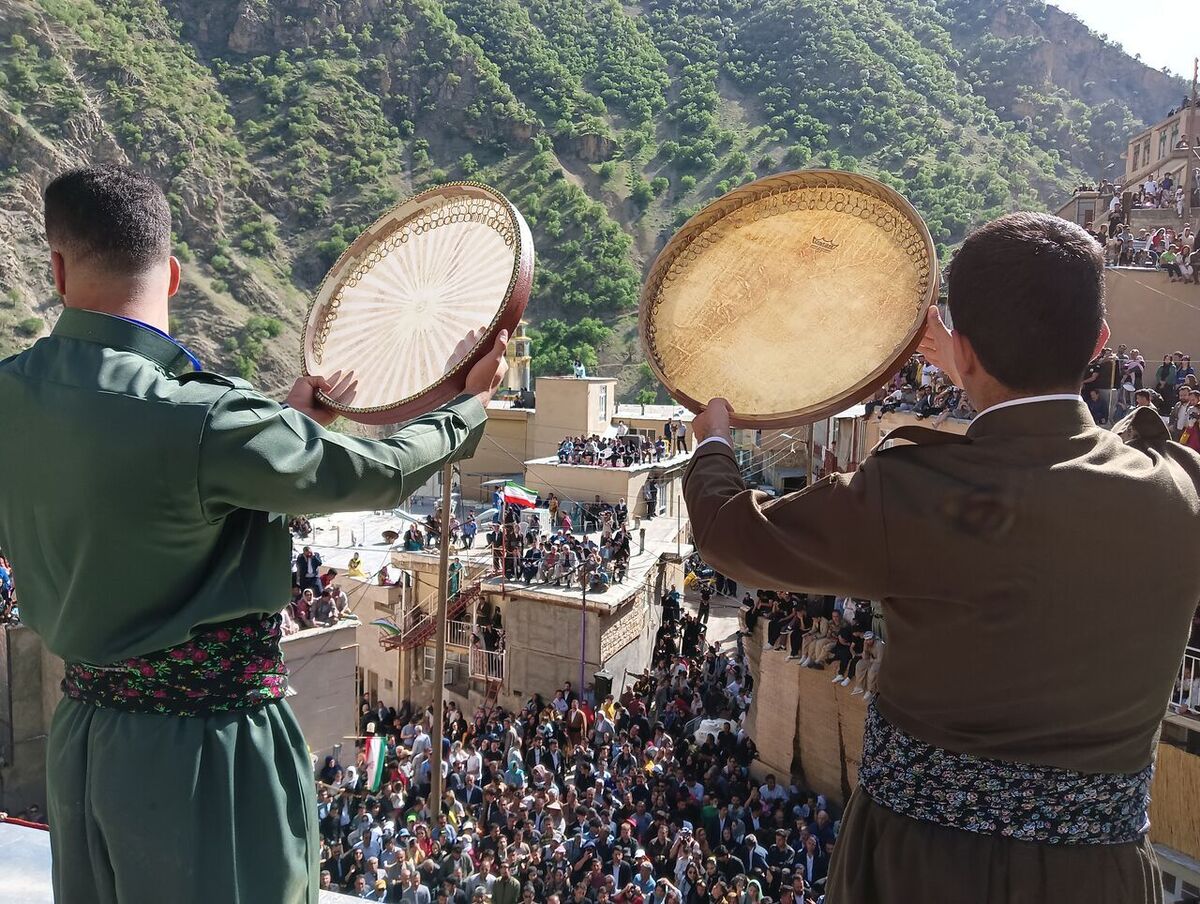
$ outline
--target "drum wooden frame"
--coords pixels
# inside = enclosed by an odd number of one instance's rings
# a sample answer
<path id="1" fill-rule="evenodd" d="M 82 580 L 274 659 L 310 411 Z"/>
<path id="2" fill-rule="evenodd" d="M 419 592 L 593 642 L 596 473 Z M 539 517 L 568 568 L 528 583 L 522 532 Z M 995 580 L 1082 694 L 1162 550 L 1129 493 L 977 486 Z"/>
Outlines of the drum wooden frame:
<path id="1" fill-rule="evenodd" d="M 816 397 L 775 409 L 730 398 L 735 428 L 766 429 L 802 425 L 838 413 L 868 397 L 914 353 L 923 332 L 927 310 L 938 296 L 940 281 L 936 250 L 926 226 L 912 205 L 894 190 L 867 176 L 830 170 L 802 170 L 756 180 L 730 192 L 689 219 L 655 259 L 642 291 L 639 328 L 647 361 L 673 398 L 698 414 L 712 397 L 727 394 L 727 383 L 757 386 L 741 368 L 753 368 L 756 381 L 809 380 L 817 382 Z M 820 353 L 855 355 L 858 371 L 842 373 L 839 381 L 826 372 L 805 372 L 822 367 Z M 778 372 L 785 355 L 808 366 Z M 831 312 L 825 290 L 837 296 L 845 308 Z M 864 335 L 875 347 L 855 346 L 855 339 Z M 808 340 L 803 328 L 822 338 Z M 812 303 L 798 314 L 799 302 Z M 791 222 L 773 219 L 788 214 Z"/>
<path id="2" fill-rule="evenodd" d="M 382 385 L 380 366 L 367 359 L 365 376 L 376 381 L 364 395 L 362 381 L 356 404 L 342 405 L 320 393 L 322 403 L 353 420 L 376 425 L 399 423 L 444 404 L 463 392 L 467 373 L 492 347 L 500 330 L 514 331 L 520 322 L 531 291 L 534 262 L 533 240 L 528 226 L 515 206 L 497 190 L 479 182 L 462 181 L 433 187 L 400 203 L 370 226 L 343 252 L 323 280 L 308 309 L 301 352 L 303 374 L 329 376 L 333 370 L 349 368 L 364 377 L 363 365 L 342 348 L 334 355 L 326 348 L 345 306 L 362 303 L 371 313 L 359 313 L 353 329 L 343 316 L 342 327 L 366 339 L 372 320 L 403 338 L 422 321 L 445 336 L 454 319 L 438 308 L 454 293 L 472 298 L 473 318 L 482 307 L 489 321 L 463 327 L 461 336 L 476 328 L 476 344 L 456 363 L 418 387 L 411 381 L 436 373 L 438 366 L 431 355 L 419 374 L 400 374 L 404 364 L 392 366 L 392 384 Z M 401 252 L 412 253 L 421 246 L 420 270 L 429 277 L 428 285 L 416 285 L 420 274 L 410 274 L 396 263 Z M 450 260 L 431 260 L 439 251 L 425 247 L 439 236 L 453 235 Z M 492 285 L 472 290 L 470 268 L 486 264 Z M 485 226 L 470 231 L 486 240 L 486 247 L 465 247 L 469 223 Z M 382 398 L 394 385 L 399 387 L 395 398 Z"/>

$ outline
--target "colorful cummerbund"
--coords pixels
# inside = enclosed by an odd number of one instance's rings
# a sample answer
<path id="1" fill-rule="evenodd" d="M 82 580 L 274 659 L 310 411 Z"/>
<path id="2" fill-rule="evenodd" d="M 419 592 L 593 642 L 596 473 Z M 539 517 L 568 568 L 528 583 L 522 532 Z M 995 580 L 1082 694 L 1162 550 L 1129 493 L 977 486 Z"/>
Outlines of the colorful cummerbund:
<path id="1" fill-rule="evenodd" d="M 130 712 L 195 717 L 255 708 L 285 696 L 288 685 L 288 674 L 280 649 L 280 615 L 253 617 L 210 627 L 183 644 L 142 656 L 103 666 L 68 661 L 62 686 L 66 697 L 97 706 Z"/>
<path id="2" fill-rule="evenodd" d="M 859 785 L 875 802 L 902 815 L 958 830 L 1045 844 L 1117 844 L 1139 841 L 1149 827 L 1147 812 L 1153 768 L 1149 766 L 1134 774 L 1091 774 L 1045 766 L 1013 763 L 954 752 L 925 743 L 890 724 L 872 704 L 868 711 Z"/>

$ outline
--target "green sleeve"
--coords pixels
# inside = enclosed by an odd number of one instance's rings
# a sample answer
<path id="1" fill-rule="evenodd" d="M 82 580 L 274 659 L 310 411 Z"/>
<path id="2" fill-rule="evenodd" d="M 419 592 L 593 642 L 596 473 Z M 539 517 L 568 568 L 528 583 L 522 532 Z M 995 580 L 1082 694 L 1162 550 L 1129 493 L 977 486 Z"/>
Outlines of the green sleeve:
<path id="1" fill-rule="evenodd" d="M 482 435 L 487 412 L 475 397 L 464 394 L 442 408 L 412 420 L 387 439 L 369 440 L 328 431 L 305 415 L 251 391 L 235 389 L 224 394 L 209 411 L 200 442 L 198 488 L 203 515 L 214 521 L 239 508 L 273 512 L 325 512 L 394 508 L 449 461 L 471 457 Z"/>

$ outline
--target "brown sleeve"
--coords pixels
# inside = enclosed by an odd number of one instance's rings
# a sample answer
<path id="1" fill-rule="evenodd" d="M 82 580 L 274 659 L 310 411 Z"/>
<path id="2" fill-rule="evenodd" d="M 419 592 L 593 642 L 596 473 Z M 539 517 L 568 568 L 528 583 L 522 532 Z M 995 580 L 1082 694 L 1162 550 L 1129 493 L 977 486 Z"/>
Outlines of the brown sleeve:
<path id="1" fill-rule="evenodd" d="M 869 457 L 855 473 L 835 475 L 801 491 L 777 498 L 746 489 L 731 451 L 721 443 L 709 443 L 698 450 L 685 473 L 683 489 L 696 545 L 706 563 L 733 579 L 764 589 L 794 590 L 875 599 L 887 596 L 888 556 L 877 462 Z"/>

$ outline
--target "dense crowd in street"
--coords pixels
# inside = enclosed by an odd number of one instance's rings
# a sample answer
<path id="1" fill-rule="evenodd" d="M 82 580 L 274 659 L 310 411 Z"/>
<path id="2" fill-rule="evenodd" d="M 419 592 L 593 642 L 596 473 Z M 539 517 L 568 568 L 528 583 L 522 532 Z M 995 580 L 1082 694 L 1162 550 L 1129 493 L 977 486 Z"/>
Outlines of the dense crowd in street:
<path id="1" fill-rule="evenodd" d="M 834 816 L 823 799 L 768 776 L 764 782 L 752 781 L 748 770 L 756 749 L 741 727 L 753 690 L 740 636 L 732 649 L 707 637 L 705 621 L 683 611 L 674 588 L 665 594 L 652 665 L 619 695 L 600 698 L 567 682 L 548 701 L 534 694 L 518 712 L 483 707 L 468 715 L 450 703 L 445 710 L 444 764 L 445 792 L 440 801 L 430 801 L 432 713 L 403 706 L 397 711 L 363 700 L 360 731 L 386 737 L 386 766 L 378 788 L 371 789 L 361 749 L 353 764 L 325 760 L 317 775 L 322 846 L 321 885 L 369 900 L 412 902 L 597 902 L 687 904 L 819 901 L 835 834 Z"/>

